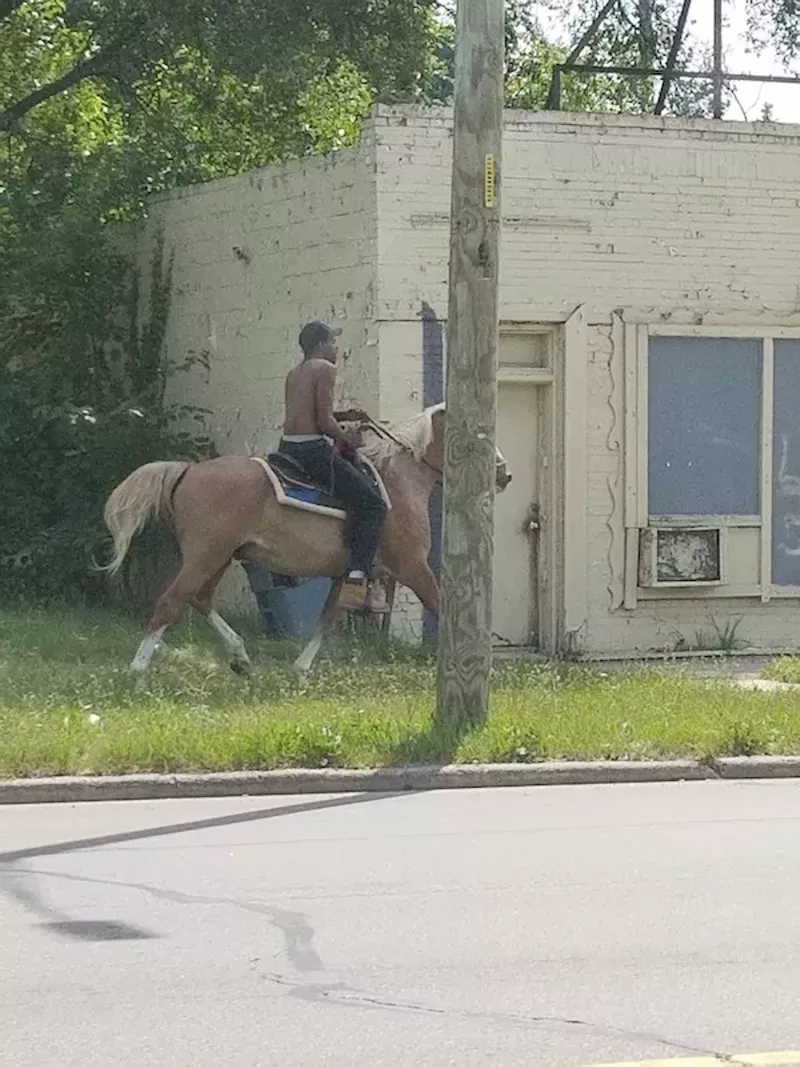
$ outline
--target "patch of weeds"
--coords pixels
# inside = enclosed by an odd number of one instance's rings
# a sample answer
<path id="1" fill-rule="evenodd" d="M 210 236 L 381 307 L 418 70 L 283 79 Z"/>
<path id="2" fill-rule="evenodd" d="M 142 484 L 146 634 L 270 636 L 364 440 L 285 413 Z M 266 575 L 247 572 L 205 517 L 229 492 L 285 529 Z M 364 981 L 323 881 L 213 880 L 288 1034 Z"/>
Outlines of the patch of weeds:
<path id="1" fill-rule="evenodd" d="M 543 747 L 541 735 L 535 724 L 531 723 L 522 724 L 512 723 L 503 728 L 490 731 L 489 756 L 487 761 L 501 763 L 530 763 L 543 759 Z"/>
<path id="2" fill-rule="evenodd" d="M 415 733 L 400 740 L 393 749 L 392 763 L 401 766 L 432 764 L 442 766 L 454 762 L 465 735 L 459 728 L 437 723 L 435 716 L 428 729 L 421 733 Z"/>
<path id="3" fill-rule="evenodd" d="M 292 764 L 299 767 L 318 768 L 340 767 L 343 750 L 343 735 L 334 728 L 324 726 L 296 726 L 294 742 L 290 747 Z"/>
<path id="4" fill-rule="evenodd" d="M 787 655 L 775 658 L 761 670 L 761 676 L 767 679 L 793 684 L 800 684 L 800 657 Z"/>
<path id="5" fill-rule="evenodd" d="M 726 733 L 721 742 L 721 746 L 717 754 L 723 756 L 740 756 L 748 757 L 763 753 L 768 749 L 767 737 L 752 723 L 736 720 L 728 725 Z"/>
<path id="6" fill-rule="evenodd" d="M 710 620 L 712 631 L 696 630 L 692 640 L 687 639 L 682 633 L 676 631 L 676 639 L 671 651 L 678 652 L 701 651 L 717 651 L 731 653 L 744 646 L 746 642 L 737 637 L 737 631 L 743 620 L 743 615 L 734 620 L 729 620 L 721 627 L 713 617 Z"/>

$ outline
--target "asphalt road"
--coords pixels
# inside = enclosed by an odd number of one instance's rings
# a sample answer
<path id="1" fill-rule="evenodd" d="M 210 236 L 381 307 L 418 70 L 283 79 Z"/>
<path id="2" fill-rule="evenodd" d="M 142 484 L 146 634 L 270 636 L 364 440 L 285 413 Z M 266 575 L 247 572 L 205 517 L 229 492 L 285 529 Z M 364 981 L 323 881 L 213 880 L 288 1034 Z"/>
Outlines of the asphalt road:
<path id="1" fill-rule="evenodd" d="M 800 782 L 709 782 L 666 785 L 572 787 L 416 794 L 170 801 L 0 808 L 0 1064 L 16 1067 L 147 1065 L 245 1067 L 553 1065 L 800 1048 Z"/>

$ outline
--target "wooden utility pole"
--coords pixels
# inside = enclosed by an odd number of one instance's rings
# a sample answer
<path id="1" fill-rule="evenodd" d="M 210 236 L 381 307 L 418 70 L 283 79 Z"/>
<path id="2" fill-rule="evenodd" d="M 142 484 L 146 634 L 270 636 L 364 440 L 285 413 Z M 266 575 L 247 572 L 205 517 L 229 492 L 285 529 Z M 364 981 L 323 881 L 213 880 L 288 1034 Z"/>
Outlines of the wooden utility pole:
<path id="1" fill-rule="evenodd" d="M 653 0 L 638 0 L 639 28 L 639 66 L 643 69 L 651 69 L 656 65 L 655 42 L 653 24 Z M 653 109 L 653 94 L 654 80 L 651 76 L 642 80 L 640 84 L 641 100 L 647 114 Z"/>
<path id="2" fill-rule="evenodd" d="M 480 722 L 487 712 L 492 654 L 491 614 L 493 589 L 496 386 L 498 335 L 498 268 L 500 225 L 500 190 L 504 63 L 504 0 L 458 0 L 456 31 L 454 144 L 452 181 L 449 298 L 447 333 L 443 546 L 441 576 L 443 600 L 439 639 L 437 723 L 454 728 Z"/>
<path id="3" fill-rule="evenodd" d="M 724 84 L 723 71 L 722 25 L 723 19 L 722 0 L 714 0 L 713 13 L 714 22 L 713 33 L 713 117 L 721 120 L 723 113 L 723 88 Z"/>

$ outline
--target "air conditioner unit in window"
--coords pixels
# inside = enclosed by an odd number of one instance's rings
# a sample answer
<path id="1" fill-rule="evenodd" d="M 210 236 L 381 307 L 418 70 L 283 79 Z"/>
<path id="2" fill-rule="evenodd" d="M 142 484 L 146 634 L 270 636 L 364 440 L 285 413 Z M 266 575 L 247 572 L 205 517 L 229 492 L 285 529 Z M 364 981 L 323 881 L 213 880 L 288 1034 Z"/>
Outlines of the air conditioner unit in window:
<path id="1" fill-rule="evenodd" d="M 640 530 L 639 551 L 639 585 L 643 588 L 657 588 L 711 586 L 724 585 L 727 580 L 727 529 L 723 527 L 655 526 Z"/>

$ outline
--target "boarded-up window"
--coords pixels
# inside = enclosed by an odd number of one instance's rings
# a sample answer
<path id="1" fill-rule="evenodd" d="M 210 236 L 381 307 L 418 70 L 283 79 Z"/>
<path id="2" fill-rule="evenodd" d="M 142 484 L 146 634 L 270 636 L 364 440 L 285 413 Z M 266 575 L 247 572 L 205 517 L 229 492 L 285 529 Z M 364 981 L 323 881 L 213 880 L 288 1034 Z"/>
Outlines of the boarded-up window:
<path id="1" fill-rule="evenodd" d="M 732 515 L 758 515 L 759 499 L 762 340 L 758 339 L 678 337 L 658 336 L 650 339 L 648 374 L 648 476 L 649 512 L 651 516 Z"/>
<path id="2" fill-rule="evenodd" d="M 773 466 L 772 509 L 772 582 L 778 586 L 800 585 L 800 340 L 776 340 L 774 346 Z"/>

